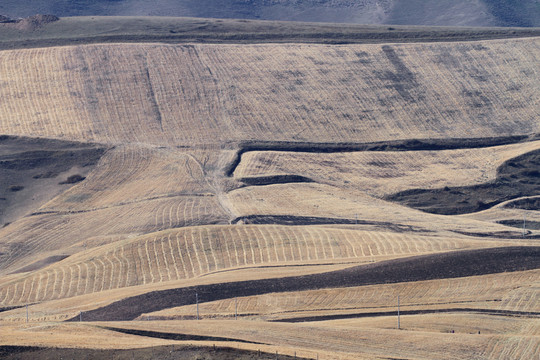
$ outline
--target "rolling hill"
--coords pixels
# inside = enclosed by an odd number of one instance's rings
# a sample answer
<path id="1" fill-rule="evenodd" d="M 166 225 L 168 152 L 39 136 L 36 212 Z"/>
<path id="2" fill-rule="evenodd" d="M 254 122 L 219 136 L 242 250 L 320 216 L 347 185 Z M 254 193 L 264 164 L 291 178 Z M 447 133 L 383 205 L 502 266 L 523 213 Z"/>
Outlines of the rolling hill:
<path id="1" fill-rule="evenodd" d="M 86 0 L 80 1 L 55 0 L 23 2 L 8 0 L 0 4 L 0 13 L 13 17 L 26 17 L 39 13 L 54 14 L 62 17 L 73 16 L 173 16 L 209 18 L 223 18 L 296 21 L 371 24 L 391 24 L 453 26 L 540 26 L 540 7 L 536 0 L 480 0 L 470 1 L 466 0 L 450 1 L 426 0 L 364 0 L 360 1 L 346 0 L 243 0 L 239 1 L 223 0 L 157 0 L 151 3 L 140 0 L 90 1 Z"/>
<path id="2" fill-rule="evenodd" d="M 228 356 L 288 355 L 314 359 L 403 358 L 479 359 L 533 358 L 540 353 L 539 303 L 540 231 L 538 155 L 540 147 L 539 29 L 384 27 L 174 18 L 98 18 L 57 18 L 23 30 L 6 23 L 0 39 L 0 191 L 0 315 L 2 356 L 65 356 L 70 350 L 84 356 L 106 350 L 143 358 L 165 351 L 176 358 L 195 352 L 224 359 Z M 403 324 L 396 329 L 398 300 Z M 192 344 L 211 348 L 193 350 Z"/>

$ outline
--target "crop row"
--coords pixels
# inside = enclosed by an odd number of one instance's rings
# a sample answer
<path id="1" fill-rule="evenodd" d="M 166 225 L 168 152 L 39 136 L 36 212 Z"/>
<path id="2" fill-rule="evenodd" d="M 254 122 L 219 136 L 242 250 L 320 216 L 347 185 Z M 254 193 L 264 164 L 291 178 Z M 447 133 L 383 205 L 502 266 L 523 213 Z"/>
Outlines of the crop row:
<path id="1" fill-rule="evenodd" d="M 133 240 L 116 243 L 98 253 L 94 248 L 83 260 L 65 260 L 42 270 L 31 273 L 17 281 L 3 286 L 0 291 L 0 304 L 7 305 L 44 301 L 136 285 L 191 278 L 219 270 L 272 263 L 322 261 L 337 259 L 356 259 L 371 260 L 375 256 L 398 256 L 445 251 L 472 247 L 474 243 L 460 240 L 429 237 L 314 227 L 258 226 L 219 226 L 215 227 L 195 227 L 168 231 L 155 236 L 149 235 Z"/>
<path id="2" fill-rule="evenodd" d="M 244 139 L 337 142 L 357 142 L 420 138 L 466 138 L 536 133 L 539 129 L 536 120 L 536 104 L 540 95 L 536 85 L 539 44 L 536 39 L 495 40 L 481 46 L 474 43 L 403 44 L 395 45 L 348 45 L 344 46 L 267 44 L 263 45 L 97 45 L 6 51 L 0 52 L 0 74 L 5 74 L 0 92 L 1 133 L 117 143 L 137 143 L 194 145 Z"/>
<path id="3" fill-rule="evenodd" d="M 106 237 L 113 235 L 121 238 L 173 228 L 204 224 L 226 223 L 227 219 L 220 206 L 215 196 L 176 196 L 138 202 L 89 211 L 70 213 L 57 213 L 38 215 L 24 218 L 2 230 L 3 244 L 2 242 L 1 270 L 11 269 L 12 271 L 28 264 L 30 260 L 41 254 L 49 252 L 63 253 L 71 251 L 69 247 L 76 246 L 78 250 L 85 246 L 92 247 L 95 239 Z"/>
<path id="4" fill-rule="evenodd" d="M 277 319 L 291 317 L 305 317 L 322 315 L 344 311 L 353 312 L 375 312 L 396 310 L 398 295 L 403 310 L 424 310 L 430 308 L 475 308 L 527 312 L 540 312 L 540 304 L 538 297 L 538 291 L 540 270 L 522 272 L 487 275 L 382 285 L 315 290 L 286 293 L 276 293 L 233 299 L 228 299 L 199 304 L 200 315 L 204 317 L 223 316 L 232 317 L 237 309 L 239 315 Z M 162 317 L 167 318 L 193 316 L 194 312 L 193 306 L 185 306 L 177 308 L 169 309 L 146 315 L 156 318 Z"/>
<path id="5" fill-rule="evenodd" d="M 190 154 L 176 151 L 161 149 L 155 149 L 134 145 L 118 146 L 111 150 L 103 157 L 94 171 L 81 183 L 73 187 L 43 206 L 39 211 L 70 211 L 89 210 L 132 203 L 145 200 L 183 195 L 207 195 L 210 191 L 205 181 L 201 166 Z"/>

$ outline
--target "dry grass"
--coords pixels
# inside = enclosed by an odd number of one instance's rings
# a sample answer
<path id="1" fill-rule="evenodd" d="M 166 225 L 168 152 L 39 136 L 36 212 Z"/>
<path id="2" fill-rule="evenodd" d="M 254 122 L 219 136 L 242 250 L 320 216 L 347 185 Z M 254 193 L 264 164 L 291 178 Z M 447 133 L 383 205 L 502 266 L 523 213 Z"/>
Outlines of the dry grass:
<path id="1" fill-rule="evenodd" d="M 507 160 L 540 148 L 540 141 L 527 143 L 478 149 L 469 149 L 434 151 L 371 151 L 327 154 L 317 153 L 266 151 L 248 152 L 242 155 L 242 160 L 233 175 L 238 178 L 292 174 L 308 177 L 319 183 L 324 183 L 343 188 L 351 188 L 361 190 L 373 196 L 380 197 L 410 189 L 432 189 L 445 187 L 470 186 L 484 183 L 495 180 L 497 167 Z"/>
<path id="2" fill-rule="evenodd" d="M 422 311 L 438 309 L 483 309 L 540 313 L 539 291 L 540 283 L 538 270 L 522 272 L 477 276 L 455 279 L 434 280 L 393 284 L 305 291 L 288 293 L 277 293 L 215 301 L 199 305 L 200 317 L 205 318 L 233 318 L 237 306 L 239 317 L 255 320 L 271 320 L 301 318 L 332 316 L 354 317 L 354 314 L 367 314 L 381 312 L 395 312 L 397 308 L 397 298 L 399 294 L 402 311 Z M 140 319 L 191 319 L 196 313 L 195 305 L 189 305 L 142 315 Z"/>
<path id="3" fill-rule="evenodd" d="M 164 340 L 117 334 L 92 325 L 57 323 L 84 311 L 92 310 L 132 296 L 165 289 L 318 273 L 375 261 L 423 254 L 508 245 L 508 238 L 521 232 L 494 222 L 524 215 L 540 221 L 535 211 L 499 207 L 469 216 L 447 216 L 428 214 L 381 200 L 382 196 L 406 189 L 472 185 L 494 180 L 496 168 L 506 160 L 538 148 L 539 141 L 480 149 L 319 154 L 283 152 L 245 152 L 233 178 L 224 176 L 242 142 L 355 143 L 417 139 L 443 140 L 539 134 L 538 38 L 476 42 L 341 46 L 292 44 L 207 45 L 122 44 L 55 47 L 0 52 L 0 133 L 108 143 L 110 149 L 84 180 L 45 204 L 34 214 L 20 218 L 0 230 L 0 306 L 30 305 L 32 325 L 24 325 L 25 308 L 0 312 L 3 344 L 101 348 L 124 348 L 171 343 Z M 253 321 L 222 320 L 113 323 L 109 326 L 226 337 L 269 344 L 240 346 L 314 357 L 318 353 L 332 359 L 392 357 L 418 359 L 533 358 L 540 352 L 538 326 L 528 319 L 449 314 L 406 317 L 405 331 L 394 330 L 387 318 L 289 324 L 263 321 L 302 316 L 349 314 L 393 309 L 398 293 L 404 309 L 425 310 L 451 307 L 540 312 L 538 270 L 463 278 L 285 293 L 239 298 L 239 311 Z M 240 187 L 239 178 L 287 174 L 302 175 L 316 182 Z M 199 305 L 204 317 L 230 316 L 234 300 L 228 299 Z M 146 316 L 173 318 L 193 314 L 193 306 L 163 310 Z M 259 215 L 274 221 L 291 221 L 295 226 L 253 224 Z M 534 239 L 514 239 L 513 244 L 535 245 Z M 301 224 L 312 216 L 327 225 Z M 453 322 L 458 333 L 444 333 Z M 11 273 L 27 266 L 36 267 L 27 272 Z M 54 263 L 44 264 L 65 255 L 71 256 Z M 482 335 L 467 333 L 481 328 Z M 462 234 L 478 233 L 482 238 Z"/>
<path id="4" fill-rule="evenodd" d="M 65 324 L 53 322 L 48 322 L 38 324 L 18 325 L 2 323 L 3 335 L 0 341 L 1 345 L 17 344 L 23 346 L 33 346 L 71 348 L 126 349 L 164 345 L 174 343 L 166 340 L 147 338 L 140 339 L 140 337 L 132 335 L 124 335 L 97 327 L 85 324 Z"/>
<path id="5" fill-rule="evenodd" d="M 535 133 L 540 131 L 535 120 L 538 91 L 535 80 L 538 40 L 534 38 L 453 44 L 350 45 L 346 46 L 309 45 L 98 45 L 6 51 L 0 53 L 0 74 L 8 74 L 0 91 L 2 120 L 0 133 L 18 134 L 112 143 L 125 142 L 185 145 L 216 143 L 245 139 L 340 142 L 362 142 L 404 139 L 483 137 Z"/>
<path id="6" fill-rule="evenodd" d="M 509 231 L 516 236 L 522 236 L 519 230 L 493 223 L 457 216 L 452 217 L 441 215 L 429 214 L 402 206 L 377 199 L 354 189 L 345 189 L 333 186 L 313 183 L 305 184 L 283 184 L 247 187 L 232 191 L 227 194 L 231 210 L 239 217 L 254 215 L 306 216 L 333 219 L 346 219 L 354 224 L 357 218 L 360 224 L 364 224 L 370 229 L 395 229 L 425 231 L 442 234 L 446 236 L 457 236 L 456 231 L 476 233 L 493 233 L 503 231 Z"/>
<path id="7" fill-rule="evenodd" d="M 171 149 L 158 149 L 137 145 L 118 146 L 106 154 L 86 179 L 42 206 L 33 216 L 23 218 L 0 231 L 4 240 L 0 247 L 6 249 L 1 267 L 4 271 L 13 270 L 22 265 L 21 261 L 32 262 L 43 256 L 68 254 L 106 242 L 165 229 L 203 224 L 227 223 L 230 216 L 220 203 L 218 193 L 207 173 L 219 164 L 220 159 L 207 151 L 194 151 L 193 154 Z"/>
<path id="8" fill-rule="evenodd" d="M 420 235 L 360 231 L 352 227 L 348 229 L 336 229 L 319 227 L 256 226 L 238 226 L 196 227 L 168 231 L 116 242 L 78 254 L 41 270 L 35 271 L 3 284 L 0 290 L 0 304 L 7 306 L 58 299 L 125 287 L 193 278 L 223 270 L 268 265 L 303 264 L 350 260 L 363 263 L 378 258 L 397 257 L 454 250 L 494 246 L 492 242 L 450 238 L 438 238 Z"/>
<path id="9" fill-rule="evenodd" d="M 184 196 L 209 196 L 214 195 L 205 177 L 204 169 L 197 159 L 189 153 L 167 149 L 156 149 L 133 145 L 119 146 L 108 152 L 101 160 L 97 167 L 85 181 L 65 192 L 41 208 L 40 212 L 66 212 L 85 211 L 111 207 L 154 199 Z"/>
<path id="10" fill-rule="evenodd" d="M 537 211 L 533 211 L 516 208 L 511 205 L 513 201 L 509 201 L 494 207 L 487 210 L 476 213 L 465 215 L 463 216 L 465 217 L 482 221 L 489 222 L 497 222 L 507 220 L 515 220 L 522 223 L 524 218 L 526 222 L 526 229 L 528 221 L 540 222 L 540 213 Z"/>
<path id="11" fill-rule="evenodd" d="M 217 200 L 213 197 L 181 197 L 157 199 L 142 202 L 83 212 L 38 215 L 24 218 L 2 230 L 3 241 L 0 247 L 4 250 L 2 256 L 2 272 L 14 271 L 44 257 L 59 254 L 71 254 L 96 244 L 124 239 L 143 234 L 170 228 L 205 223 L 218 223 L 227 221 L 225 215 L 219 212 L 220 206 Z"/>
<path id="12" fill-rule="evenodd" d="M 302 324 L 289 324 L 234 320 L 202 320 L 204 321 L 134 322 L 112 324 L 122 328 L 146 330 L 169 333 L 184 333 L 211 336 L 225 336 L 250 341 L 264 342 L 278 346 L 281 352 L 291 354 L 296 351 L 302 354 L 307 351 L 318 353 L 322 359 L 374 359 L 383 357 L 421 359 L 469 359 L 474 357 L 489 358 L 488 353 L 496 347 L 506 350 L 509 355 L 513 354 L 534 355 L 538 342 L 538 336 L 522 336 L 521 340 L 531 346 L 522 348 L 511 348 L 506 346 L 515 343 L 512 332 L 502 335 L 485 335 L 457 333 L 452 335 L 431 331 L 412 331 L 392 329 L 385 329 L 380 327 L 326 326 L 314 323 Z M 536 323 L 529 322 L 529 326 L 537 327 Z"/>
<path id="13" fill-rule="evenodd" d="M 381 356 L 416 359 L 466 359 L 475 358 L 488 359 L 533 358 L 537 353 L 539 345 L 538 322 L 534 320 L 516 321 L 515 319 L 474 315 L 443 314 L 439 315 L 402 316 L 403 330 L 395 330 L 395 318 L 363 319 L 304 324 L 285 324 L 250 321 L 218 320 L 153 322 L 155 321 L 84 324 L 71 323 L 67 324 L 46 323 L 40 326 L 3 325 L 8 330 L 7 335 L 2 337 L 1 344 L 18 344 L 86 348 L 134 348 L 175 344 L 176 349 L 194 342 L 190 341 L 176 341 L 122 334 L 105 330 L 101 326 L 175 334 L 187 334 L 236 338 L 245 341 L 266 342 L 264 345 L 235 342 L 201 341 L 202 345 L 225 345 L 239 348 L 291 355 L 296 354 L 303 357 L 327 359 L 375 359 Z M 452 335 L 447 332 L 455 330 Z"/>
<path id="14" fill-rule="evenodd" d="M 288 266 L 284 264 L 267 267 L 258 267 L 255 272 L 253 267 L 245 267 L 216 272 L 199 277 L 163 282 L 156 282 L 143 285 L 126 287 L 61 299 L 41 302 L 29 305 L 29 320 L 33 323 L 63 321 L 78 316 L 80 312 L 87 312 L 126 298 L 154 291 L 159 291 L 201 285 L 221 284 L 240 280 L 249 280 L 272 279 L 283 277 L 322 273 L 337 270 L 342 270 L 358 263 L 352 260 L 340 262 L 329 261 L 297 266 Z M 6 311 L 0 313 L 0 321 L 22 323 L 26 322 L 26 309 L 22 307 Z M 17 279 L 17 277 L 10 276 L 3 278 L 3 284 Z M 386 257 L 374 257 L 374 261 L 384 260 Z"/>

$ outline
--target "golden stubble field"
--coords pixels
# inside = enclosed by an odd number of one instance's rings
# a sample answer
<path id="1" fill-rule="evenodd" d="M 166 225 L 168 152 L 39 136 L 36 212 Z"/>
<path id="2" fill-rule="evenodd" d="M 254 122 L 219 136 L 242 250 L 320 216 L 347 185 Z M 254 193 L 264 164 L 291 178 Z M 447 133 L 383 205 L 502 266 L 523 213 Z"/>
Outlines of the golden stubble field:
<path id="1" fill-rule="evenodd" d="M 105 150 L 98 163 L 59 195 L 45 201 L 27 200 L 28 213 L 0 228 L 0 345 L 96 349 L 128 349 L 176 345 L 180 349 L 192 344 L 222 346 L 317 359 L 403 358 L 412 359 L 489 359 L 534 358 L 540 354 L 539 314 L 540 288 L 538 257 L 484 259 L 502 264 L 497 271 L 471 269 L 461 273 L 446 261 L 440 277 L 410 280 L 405 270 L 401 281 L 387 280 L 384 273 L 365 285 L 344 285 L 338 281 L 307 288 L 299 282 L 332 272 L 347 276 L 352 268 L 369 271 L 412 259 L 435 271 L 439 257 L 451 253 L 458 265 L 461 254 L 496 254 L 491 250 L 513 246 L 538 251 L 539 223 L 537 173 L 515 159 L 534 159 L 540 148 L 538 38 L 470 42 L 357 45 L 277 44 L 102 44 L 0 51 L 0 135 L 99 143 Z M 395 193 L 443 189 L 450 193 L 492 184 L 495 189 L 502 180 L 502 167 L 518 167 L 511 180 L 523 184 L 521 193 L 503 198 L 479 212 L 451 215 L 427 213 L 387 200 Z M 193 293 L 225 288 L 228 292 L 214 301 L 201 297 L 197 308 Z M 30 169 L 34 166 L 4 155 L 0 166 Z M 279 281 L 297 276 L 300 289 L 279 290 Z M 179 305 L 165 301 L 172 291 L 190 299 Z M 396 329 L 398 296 L 400 300 L 402 329 Z M 129 306 L 135 315 L 114 322 Z M 503 225 L 526 219 L 525 229 Z M 34 186 L 35 198 L 44 198 Z M 75 317 L 83 322 L 64 322 Z M 259 293 L 259 284 L 269 284 Z"/>
<path id="2" fill-rule="evenodd" d="M 269 140 L 339 142 L 367 142 L 402 139 L 469 138 L 537 133 L 538 89 L 536 59 L 539 44 L 536 38 L 462 43 L 359 45 L 338 46 L 294 44 L 286 45 L 170 45 L 148 44 L 89 45 L 25 50 L 4 51 L 0 53 L 0 72 L 10 77 L 3 77 L 0 133 L 39 136 L 110 143 L 137 142 L 157 145 L 194 146 L 246 140 Z"/>

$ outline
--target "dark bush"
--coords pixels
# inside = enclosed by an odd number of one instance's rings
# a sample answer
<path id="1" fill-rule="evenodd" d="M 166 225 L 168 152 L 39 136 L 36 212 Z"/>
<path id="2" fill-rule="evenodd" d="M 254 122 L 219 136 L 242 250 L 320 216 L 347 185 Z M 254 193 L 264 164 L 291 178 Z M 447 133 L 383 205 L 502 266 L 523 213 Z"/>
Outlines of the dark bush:
<path id="1" fill-rule="evenodd" d="M 66 180 L 66 181 L 61 182 L 58 184 L 72 184 L 77 183 L 84 180 L 86 178 L 80 175 L 76 174 L 76 175 L 69 176 Z"/>

